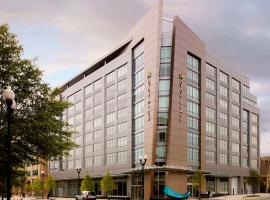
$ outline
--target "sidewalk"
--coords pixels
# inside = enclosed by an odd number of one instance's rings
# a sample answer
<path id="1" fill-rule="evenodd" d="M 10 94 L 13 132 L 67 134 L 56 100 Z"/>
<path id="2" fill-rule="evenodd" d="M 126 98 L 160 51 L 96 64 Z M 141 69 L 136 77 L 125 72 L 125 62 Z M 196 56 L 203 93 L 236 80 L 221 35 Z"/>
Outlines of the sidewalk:
<path id="1" fill-rule="evenodd" d="M 237 195 L 233 195 L 218 197 L 211 198 L 211 199 L 216 200 L 242 200 L 240 199 L 245 200 L 262 199 L 264 200 L 268 199 L 270 200 L 270 193 L 256 193 L 256 197 L 252 197 L 252 194 Z"/>

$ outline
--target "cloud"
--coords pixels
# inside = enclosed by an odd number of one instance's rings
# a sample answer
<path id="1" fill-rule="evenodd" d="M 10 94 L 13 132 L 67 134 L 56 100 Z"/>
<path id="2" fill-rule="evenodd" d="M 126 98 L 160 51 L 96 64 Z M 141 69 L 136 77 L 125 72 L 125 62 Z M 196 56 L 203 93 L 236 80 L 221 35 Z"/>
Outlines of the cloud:
<path id="1" fill-rule="evenodd" d="M 72 77 L 86 67 L 111 50 L 147 11 L 156 0 L 80 0 L 76 1 L 72 0 L 44 0 L 37 3 L 36 0 L 26 0 L 22 1 L 12 0 L 0 0 L 0 23 L 9 23 L 12 31 L 16 32 L 25 49 L 25 57 L 39 57 L 38 63 L 45 74 L 45 81 L 49 81 L 53 87 L 61 84 Z M 269 121 L 270 105 L 269 93 L 270 85 L 269 77 L 270 73 L 270 26 L 269 22 L 270 16 L 270 1 L 266 0 L 255 1 L 249 0 L 229 0 L 225 1 L 207 0 L 164 0 L 164 14 L 170 17 L 173 13 L 178 15 L 200 36 L 204 41 L 210 54 L 218 58 L 238 72 L 243 74 L 251 79 L 251 90 L 258 98 L 258 104 L 261 109 L 261 124 L 262 138 L 266 140 L 270 133 Z M 262 152 L 270 154 L 270 150 L 263 139 L 262 145 Z"/>

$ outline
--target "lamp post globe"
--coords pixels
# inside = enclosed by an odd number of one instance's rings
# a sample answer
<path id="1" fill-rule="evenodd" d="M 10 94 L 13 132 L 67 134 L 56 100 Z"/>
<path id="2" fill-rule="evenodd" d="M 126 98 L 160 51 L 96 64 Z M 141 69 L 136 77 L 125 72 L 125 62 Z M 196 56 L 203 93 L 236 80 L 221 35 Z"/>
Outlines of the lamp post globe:
<path id="1" fill-rule="evenodd" d="M 11 142 L 12 138 L 11 133 L 11 129 L 12 113 L 14 109 L 16 106 L 16 104 L 14 104 L 15 94 L 13 90 L 12 90 L 10 86 L 8 86 L 3 92 L 3 97 L 6 102 L 7 107 L 7 114 L 8 128 L 7 147 L 7 181 L 6 179 L 7 185 L 7 200 L 10 200 L 11 196 L 11 183 L 12 177 L 11 179 L 12 174 L 11 169 Z"/>
<path id="2" fill-rule="evenodd" d="M 79 196 L 80 194 L 80 185 L 79 187 L 80 183 L 80 176 L 81 168 L 78 168 L 76 169 L 78 174 L 78 177 L 77 182 L 78 180 L 77 185 L 78 183 L 78 189 L 77 187 L 78 190 L 77 192 Z"/>
<path id="3" fill-rule="evenodd" d="M 141 194 L 141 200 L 145 199 L 144 198 L 144 167 L 147 161 L 147 155 L 144 155 L 144 157 L 140 157 L 139 160 L 142 168 L 141 175 L 141 187 L 142 185 Z"/>

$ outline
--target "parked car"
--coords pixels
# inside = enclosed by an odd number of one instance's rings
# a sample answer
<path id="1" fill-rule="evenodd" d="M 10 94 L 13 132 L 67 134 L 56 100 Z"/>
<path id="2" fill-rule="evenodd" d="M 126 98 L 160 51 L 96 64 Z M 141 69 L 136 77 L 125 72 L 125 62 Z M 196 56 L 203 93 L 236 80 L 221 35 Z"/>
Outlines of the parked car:
<path id="1" fill-rule="evenodd" d="M 80 195 L 76 195 L 76 200 L 95 200 L 96 198 L 95 194 L 93 192 L 87 191 L 82 191 Z"/>

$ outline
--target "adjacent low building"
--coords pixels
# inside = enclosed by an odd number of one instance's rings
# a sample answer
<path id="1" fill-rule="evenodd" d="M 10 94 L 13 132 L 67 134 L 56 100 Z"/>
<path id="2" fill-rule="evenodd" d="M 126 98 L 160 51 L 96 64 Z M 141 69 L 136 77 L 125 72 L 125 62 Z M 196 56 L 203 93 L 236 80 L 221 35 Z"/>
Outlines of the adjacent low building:
<path id="1" fill-rule="evenodd" d="M 268 156 L 264 157 L 261 157 L 260 162 L 261 162 L 260 165 L 260 173 L 263 184 L 264 182 L 265 188 L 265 192 L 269 192 L 270 190 L 270 162 L 270 157 Z"/>
<path id="2" fill-rule="evenodd" d="M 73 106 L 63 113 L 63 120 L 69 121 L 70 129 L 77 131 L 71 139 L 80 146 L 70 152 L 70 156 L 64 157 L 58 161 L 50 161 L 49 166 L 50 173 L 54 176 L 58 183 L 56 194 L 60 196 L 74 196 L 77 191 L 77 168 L 81 168 L 80 178 L 89 173 L 96 182 L 96 192 L 100 194 L 99 181 L 107 168 L 112 174 L 117 185 L 113 195 L 127 195 L 134 199 L 141 198 L 142 186 L 139 158 L 147 155 L 144 180 L 144 196 L 146 200 L 152 197 L 163 197 L 164 184 L 181 193 L 192 190 L 191 174 L 198 169 L 204 172 L 205 183 L 201 191 L 212 191 L 216 193 L 240 194 L 249 192 L 250 188 L 247 184 L 245 179 L 249 173 L 249 169 L 259 169 L 259 111 L 257 104 L 256 97 L 250 93 L 250 82 L 248 78 L 233 70 L 208 54 L 203 41 L 177 16 L 172 19 L 163 18 L 163 1 L 158 1 L 149 11 L 132 29 L 114 50 L 64 84 L 61 98 L 72 102 Z"/>

